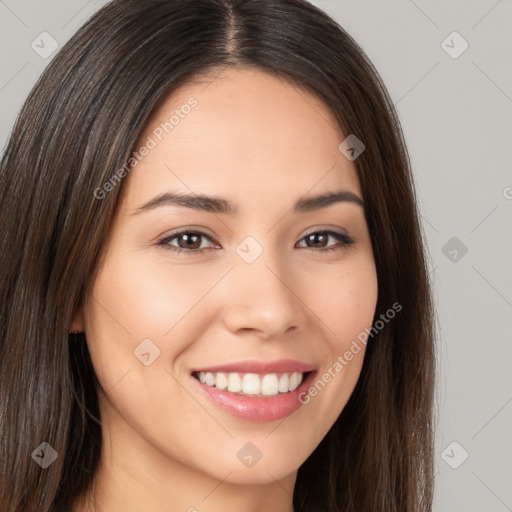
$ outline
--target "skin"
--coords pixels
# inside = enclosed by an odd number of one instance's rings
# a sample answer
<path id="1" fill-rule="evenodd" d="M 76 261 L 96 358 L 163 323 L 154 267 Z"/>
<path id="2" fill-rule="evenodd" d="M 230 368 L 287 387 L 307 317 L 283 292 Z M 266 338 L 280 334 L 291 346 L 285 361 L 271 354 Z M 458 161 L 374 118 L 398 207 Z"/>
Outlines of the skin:
<path id="1" fill-rule="evenodd" d="M 362 206 L 345 201 L 311 212 L 293 213 L 291 209 L 297 198 L 345 188 L 363 199 L 355 166 L 337 148 L 344 137 L 327 106 L 318 98 L 278 77 L 256 70 L 236 68 L 206 82 L 193 81 L 176 90 L 158 107 L 140 140 L 142 145 L 157 127 L 192 96 L 199 102 L 125 177 L 98 274 L 83 309 L 78 311 L 70 330 L 85 331 L 93 363 L 101 385 L 99 396 L 104 438 L 100 468 L 95 477 L 96 501 L 103 511 L 171 512 L 290 511 L 297 471 L 335 422 L 355 387 L 363 362 L 364 348 L 310 401 L 282 421 L 256 422 L 235 418 L 202 396 L 190 375 L 191 369 L 252 359 L 270 361 L 289 357 L 316 366 L 321 376 L 350 346 L 359 333 L 372 325 L 377 298 L 377 278 L 371 242 Z M 144 203 L 167 191 L 202 193 L 228 199 L 239 205 L 236 217 L 170 205 L 135 213 Z M 206 233 L 195 245 L 205 249 L 202 253 L 174 253 L 157 242 L 178 228 L 192 228 Z M 323 253 L 320 248 L 339 246 L 339 241 L 331 236 L 316 243 L 305 235 L 324 230 L 348 233 L 356 243 Z M 147 337 L 160 349 L 160 356 L 147 367 L 134 356 L 133 350 Z M 249 235 L 263 248 L 263 253 L 249 265 L 235 249 Z M 241 463 L 236 454 L 250 440 L 263 456 L 251 469 Z M 74 512 L 89 510 L 89 495 L 76 504 Z M 182 235 L 167 243 L 187 251 Z"/>

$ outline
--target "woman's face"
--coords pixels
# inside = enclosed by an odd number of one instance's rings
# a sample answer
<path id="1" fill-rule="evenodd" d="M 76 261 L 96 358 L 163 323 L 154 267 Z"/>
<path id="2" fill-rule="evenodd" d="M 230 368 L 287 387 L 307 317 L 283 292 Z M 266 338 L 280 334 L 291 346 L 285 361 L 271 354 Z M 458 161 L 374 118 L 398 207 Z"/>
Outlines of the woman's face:
<path id="1" fill-rule="evenodd" d="M 354 164 L 337 148 L 348 134 L 341 134 L 328 108 L 318 98 L 276 77 L 257 71 L 237 68 L 207 82 L 193 82 L 183 86 L 158 107 L 141 139 L 135 167 L 122 181 L 122 188 L 99 272 L 75 325 L 85 331 L 92 359 L 101 387 L 99 395 L 104 434 L 110 441 L 105 445 L 119 464 L 129 464 L 160 475 L 180 468 L 234 483 L 264 483 L 290 476 L 319 444 L 344 407 L 357 382 L 363 362 L 364 346 L 353 349 L 358 334 L 371 326 L 377 299 L 377 281 L 371 242 L 362 205 L 349 198 L 363 198 Z M 344 191 L 336 200 L 310 199 Z"/>

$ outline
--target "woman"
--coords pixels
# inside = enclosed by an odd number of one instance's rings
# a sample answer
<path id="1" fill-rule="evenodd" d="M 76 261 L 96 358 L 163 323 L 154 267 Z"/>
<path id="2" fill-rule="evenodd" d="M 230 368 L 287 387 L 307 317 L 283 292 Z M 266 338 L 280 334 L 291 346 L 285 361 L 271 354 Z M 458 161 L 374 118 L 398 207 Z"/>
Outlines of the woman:
<path id="1" fill-rule="evenodd" d="M 9 512 L 234 510 L 311 511 L 426 511 L 432 508 L 433 458 L 434 314 L 409 160 L 396 113 L 379 76 L 357 44 L 326 14 L 303 0 L 114 0 L 95 14 L 61 50 L 41 76 L 20 113 L 1 163 L 1 358 L 0 362 L 1 452 L 0 510 Z"/>

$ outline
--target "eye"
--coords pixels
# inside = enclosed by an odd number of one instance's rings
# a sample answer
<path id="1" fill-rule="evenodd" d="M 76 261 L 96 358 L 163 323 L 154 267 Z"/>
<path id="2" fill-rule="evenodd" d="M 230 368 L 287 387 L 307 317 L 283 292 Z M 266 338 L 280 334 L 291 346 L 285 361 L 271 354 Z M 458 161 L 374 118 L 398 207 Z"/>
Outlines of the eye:
<path id="1" fill-rule="evenodd" d="M 174 252 L 179 253 L 199 254 L 204 252 L 209 247 L 204 247 L 202 242 L 204 238 L 212 241 L 211 237 L 200 231 L 182 230 L 164 238 L 157 242 L 157 245 Z M 355 243 L 355 239 L 344 233 L 340 233 L 330 230 L 318 231 L 310 233 L 301 239 L 301 242 L 306 241 L 306 248 L 315 250 L 313 252 L 322 252 L 334 250 L 341 250 Z M 338 243 L 331 246 L 325 246 L 329 239 L 337 240 Z M 177 240 L 177 245 L 172 244 Z"/>
<path id="2" fill-rule="evenodd" d="M 202 243 L 202 238 L 212 239 L 203 232 L 197 231 L 182 230 L 184 231 L 177 232 L 159 241 L 157 244 L 169 250 L 179 253 L 183 253 L 187 252 L 196 254 L 204 252 L 204 247 Z M 177 247 L 170 243 L 176 239 L 178 243 Z"/>
<path id="3" fill-rule="evenodd" d="M 355 243 L 355 239 L 344 233 L 340 233 L 329 230 L 317 231 L 307 234 L 302 240 L 306 241 L 306 243 L 312 243 L 314 246 L 307 246 L 307 248 L 316 249 L 320 252 L 343 249 Z M 325 246 L 330 237 L 338 241 L 338 244 L 331 246 Z"/>

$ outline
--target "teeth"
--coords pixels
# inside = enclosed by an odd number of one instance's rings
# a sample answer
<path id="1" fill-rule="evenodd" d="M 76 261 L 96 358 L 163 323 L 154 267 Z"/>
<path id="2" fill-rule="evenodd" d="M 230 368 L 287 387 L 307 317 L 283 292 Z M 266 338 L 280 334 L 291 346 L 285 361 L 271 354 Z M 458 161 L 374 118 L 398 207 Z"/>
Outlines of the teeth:
<path id="1" fill-rule="evenodd" d="M 289 389 L 289 378 L 288 374 L 284 373 L 279 380 L 278 391 L 281 392 L 287 392 Z"/>
<path id="2" fill-rule="evenodd" d="M 227 389 L 228 385 L 228 381 L 225 373 L 219 373 L 216 375 L 215 382 L 215 387 L 220 390 L 224 390 Z"/>
<path id="3" fill-rule="evenodd" d="M 209 386 L 214 386 L 216 381 L 215 376 L 211 373 L 207 372 L 205 376 L 205 383 Z"/>
<path id="4" fill-rule="evenodd" d="M 296 372 L 294 372 L 290 378 L 289 387 L 291 391 L 295 390 L 300 384 L 302 379 L 302 375 Z"/>
<path id="5" fill-rule="evenodd" d="M 268 396 L 274 395 L 278 395 L 278 388 L 279 382 L 276 374 L 269 374 L 265 375 L 261 381 L 261 394 Z"/>
<path id="6" fill-rule="evenodd" d="M 242 379 L 238 373 L 229 373 L 228 376 L 228 391 L 233 392 L 241 392 L 243 387 L 242 383 Z"/>
<path id="7" fill-rule="evenodd" d="M 255 395 L 260 394 L 261 386 L 260 377 L 256 374 L 245 374 L 243 378 L 243 386 L 242 390 L 244 394 Z"/>
<path id="8" fill-rule="evenodd" d="M 280 374 L 275 373 L 271 374 L 262 375 L 251 373 L 242 374 L 238 373 L 210 372 L 200 372 L 197 376 L 200 382 L 207 385 L 218 389 L 251 396 L 270 396 L 293 391 L 302 383 L 304 373 L 299 372 L 292 372 Z"/>

